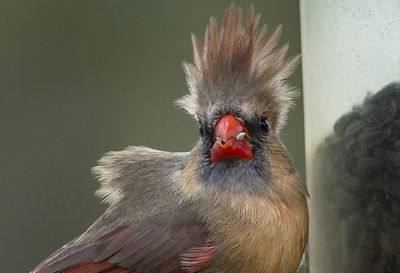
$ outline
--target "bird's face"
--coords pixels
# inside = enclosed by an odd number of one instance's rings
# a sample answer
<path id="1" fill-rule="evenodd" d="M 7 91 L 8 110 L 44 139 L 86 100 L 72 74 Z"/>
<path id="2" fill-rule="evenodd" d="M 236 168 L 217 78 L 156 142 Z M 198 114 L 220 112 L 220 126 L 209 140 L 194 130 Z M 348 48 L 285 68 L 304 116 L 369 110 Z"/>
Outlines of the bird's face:
<path id="1" fill-rule="evenodd" d="M 259 115 L 245 111 L 242 107 L 233 105 L 225 106 L 215 104 L 209 114 L 204 114 L 198 117 L 201 137 L 200 146 L 200 152 L 201 154 L 199 164 L 200 180 L 204 183 L 213 185 L 226 190 L 241 191 L 243 187 L 256 190 L 260 186 L 267 186 L 268 174 L 268 151 L 267 146 L 270 133 L 270 127 L 267 115 Z"/>
<path id="2" fill-rule="evenodd" d="M 194 52 L 194 64 L 183 63 L 190 93 L 177 102 L 200 122 L 201 140 L 192 156 L 192 169 L 197 171 L 199 182 L 232 192 L 258 192 L 261 187 L 265 189 L 272 185 L 272 165 L 276 162 L 277 152 L 273 147 L 282 146 L 279 139 L 279 130 L 284 126 L 288 111 L 293 102 L 295 92 L 286 81 L 300 61 L 298 57 L 285 58 L 288 47 L 287 44 L 275 50 L 281 31 L 279 26 L 266 34 L 266 25 L 258 29 L 259 17 L 254 14 L 254 10 L 250 9 L 247 15 L 246 26 L 241 25 L 242 17 L 241 10 L 227 12 L 220 27 L 213 17 L 207 27 L 203 45 L 194 35 L 192 39 Z"/>

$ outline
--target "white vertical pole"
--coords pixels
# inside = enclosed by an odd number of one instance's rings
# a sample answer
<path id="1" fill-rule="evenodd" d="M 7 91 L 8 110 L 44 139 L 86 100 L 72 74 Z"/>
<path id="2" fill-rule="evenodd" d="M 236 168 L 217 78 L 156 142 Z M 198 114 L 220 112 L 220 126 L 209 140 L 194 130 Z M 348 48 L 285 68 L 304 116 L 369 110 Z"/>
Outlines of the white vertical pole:
<path id="1" fill-rule="evenodd" d="M 310 273 L 323 273 L 328 272 L 323 263 L 329 253 L 329 248 L 320 236 L 319 223 L 315 213 L 319 206 L 314 197 L 318 195 L 314 185 L 325 181 L 316 181 L 316 172 L 313 161 L 317 146 L 331 133 L 334 122 L 355 104 L 360 103 L 368 91 L 376 91 L 392 81 L 400 81 L 400 0 L 301 0 L 301 23 L 302 45 L 303 80 L 305 128 L 306 164 L 307 181 L 310 194 L 310 211 L 311 215 L 310 228 Z"/>

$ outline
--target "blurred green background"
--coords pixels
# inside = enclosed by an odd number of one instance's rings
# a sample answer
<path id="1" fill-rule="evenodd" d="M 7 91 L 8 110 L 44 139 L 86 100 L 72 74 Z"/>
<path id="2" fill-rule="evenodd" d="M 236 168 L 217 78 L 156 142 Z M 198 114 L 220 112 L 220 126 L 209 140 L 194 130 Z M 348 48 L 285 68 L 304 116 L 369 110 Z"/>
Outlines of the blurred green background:
<path id="1" fill-rule="evenodd" d="M 165 150 L 188 151 L 198 139 L 197 123 L 175 106 L 173 101 L 187 92 L 181 62 L 192 59 L 190 36 L 191 31 L 202 36 L 210 15 L 214 14 L 220 20 L 225 9 L 231 1 L 202 0 L 158 1 L 153 0 L 141 1 L 50 1 L 32 0 L 28 1 L 2 0 L 0 4 L 0 141 L 1 145 L 0 166 L 1 199 L 0 204 L 0 263 L 2 272 L 27 272 L 52 252 L 82 232 L 104 211 L 105 207 L 93 194 L 98 185 L 89 171 L 104 152 L 122 149 L 129 145 L 143 145 Z M 268 22 L 272 26 L 284 24 L 283 40 L 291 43 L 290 54 L 300 54 L 299 2 L 291 0 L 234 1 L 246 10 L 250 3 L 255 3 L 256 11 L 262 14 L 262 23 Z M 289 123 L 283 133 L 283 137 L 299 171 L 304 176 L 304 148 L 302 99 L 298 98 L 296 107 L 291 113 Z M 291 78 L 291 84 L 301 87 L 301 68 Z"/>

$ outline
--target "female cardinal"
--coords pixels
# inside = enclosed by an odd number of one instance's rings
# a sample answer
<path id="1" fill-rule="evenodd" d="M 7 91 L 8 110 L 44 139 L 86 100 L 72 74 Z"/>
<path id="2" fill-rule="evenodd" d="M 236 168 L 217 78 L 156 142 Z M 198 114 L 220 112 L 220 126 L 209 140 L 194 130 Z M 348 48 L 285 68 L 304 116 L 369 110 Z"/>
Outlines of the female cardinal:
<path id="1" fill-rule="evenodd" d="M 307 241 L 308 227 L 307 192 L 279 136 L 295 94 L 294 90 L 286 83 L 286 78 L 291 74 L 298 62 L 299 57 L 285 58 L 287 45 L 275 50 L 280 34 L 279 27 L 267 33 L 266 26 L 258 27 L 259 15 L 255 15 L 253 7 L 249 8 L 245 26 L 242 26 L 242 10 L 231 5 L 226 12 L 220 28 L 212 17 L 206 30 L 203 46 L 193 35 L 194 64 L 184 64 L 190 94 L 177 101 L 200 123 L 201 139 L 191 151 L 186 153 L 163 152 L 143 147 L 131 147 L 119 152 L 110 152 L 104 156 L 93 170 L 102 184 L 97 193 L 109 203 L 108 209 L 86 232 L 54 253 L 31 272 L 38 273 L 62 272 L 66 273 L 79 272 L 175 273 L 192 272 L 237 273 L 294 273 L 299 266 Z"/>

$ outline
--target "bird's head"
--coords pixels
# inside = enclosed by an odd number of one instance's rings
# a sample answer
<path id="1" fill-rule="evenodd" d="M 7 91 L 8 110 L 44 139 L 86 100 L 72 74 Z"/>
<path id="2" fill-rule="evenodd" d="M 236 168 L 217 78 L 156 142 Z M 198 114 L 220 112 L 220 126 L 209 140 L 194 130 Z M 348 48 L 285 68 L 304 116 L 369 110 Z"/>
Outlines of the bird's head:
<path id="1" fill-rule="evenodd" d="M 242 10 L 231 5 L 226 11 L 222 24 L 219 28 L 216 21 L 212 16 L 206 30 L 203 45 L 193 34 L 194 63 L 183 63 L 190 93 L 179 100 L 179 104 L 199 122 L 201 140 L 196 148 L 197 168 L 200 181 L 224 189 L 239 191 L 244 187 L 248 189 L 256 189 L 260 186 L 266 186 L 270 173 L 269 169 L 272 158 L 273 147 L 279 142 L 279 131 L 284 126 L 289 108 L 291 107 L 295 92 L 286 82 L 287 77 L 291 75 L 299 60 L 298 56 L 286 58 L 287 44 L 275 50 L 281 31 L 280 26 L 267 33 L 267 26 L 258 27 L 260 16 L 254 14 L 253 5 L 249 8 L 245 25 L 242 25 Z"/>

